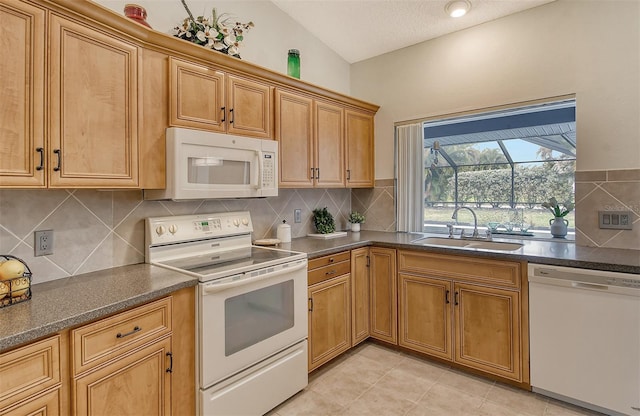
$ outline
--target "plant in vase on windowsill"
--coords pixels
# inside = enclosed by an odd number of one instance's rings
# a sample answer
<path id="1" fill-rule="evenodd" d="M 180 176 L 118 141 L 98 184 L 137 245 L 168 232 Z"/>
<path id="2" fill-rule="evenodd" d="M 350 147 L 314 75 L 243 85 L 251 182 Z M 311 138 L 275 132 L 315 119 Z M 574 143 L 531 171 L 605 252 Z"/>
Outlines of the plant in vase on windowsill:
<path id="1" fill-rule="evenodd" d="M 359 232 L 360 230 L 360 224 L 365 222 L 365 216 L 356 211 L 352 211 L 349 215 L 347 219 L 350 224 L 351 222 L 351 231 L 354 232 Z"/>
<path id="2" fill-rule="evenodd" d="M 568 221 L 564 217 L 572 211 L 574 207 L 574 204 L 570 202 L 559 204 L 553 196 L 549 201 L 541 204 L 543 207 L 548 209 L 554 216 L 554 218 L 549 220 L 551 235 L 556 238 L 563 238 L 566 236 L 567 232 Z"/>

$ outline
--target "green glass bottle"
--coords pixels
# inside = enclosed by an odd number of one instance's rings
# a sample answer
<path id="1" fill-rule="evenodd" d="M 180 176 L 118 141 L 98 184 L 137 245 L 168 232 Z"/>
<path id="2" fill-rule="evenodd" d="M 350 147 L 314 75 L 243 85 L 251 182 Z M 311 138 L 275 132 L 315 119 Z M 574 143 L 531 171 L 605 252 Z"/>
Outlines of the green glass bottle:
<path id="1" fill-rule="evenodd" d="M 295 49 L 290 49 L 288 52 L 288 57 L 287 74 L 292 77 L 300 79 L 300 54 L 299 50 Z"/>

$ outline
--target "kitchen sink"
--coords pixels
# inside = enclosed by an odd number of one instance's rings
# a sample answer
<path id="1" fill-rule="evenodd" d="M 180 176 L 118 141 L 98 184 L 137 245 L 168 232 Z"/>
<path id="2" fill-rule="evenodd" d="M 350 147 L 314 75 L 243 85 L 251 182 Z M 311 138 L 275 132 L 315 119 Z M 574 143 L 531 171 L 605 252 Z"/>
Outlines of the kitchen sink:
<path id="1" fill-rule="evenodd" d="M 412 243 L 427 245 L 449 246 L 458 247 L 465 247 L 471 242 L 467 240 L 454 239 L 435 237 L 429 237 L 413 241 Z"/>
<path id="2" fill-rule="evenodd" d="M 478 249 L 483 249 L 501 251 L 514 251 L 520 249 L 524 245 L 519 243 L 499 242 L 493 241 L 471 240 L 456 239 L 436 237 L 428 237 L 416 240 L 411 243 L 417 244 L 450 247 L 454 247 Z"/>

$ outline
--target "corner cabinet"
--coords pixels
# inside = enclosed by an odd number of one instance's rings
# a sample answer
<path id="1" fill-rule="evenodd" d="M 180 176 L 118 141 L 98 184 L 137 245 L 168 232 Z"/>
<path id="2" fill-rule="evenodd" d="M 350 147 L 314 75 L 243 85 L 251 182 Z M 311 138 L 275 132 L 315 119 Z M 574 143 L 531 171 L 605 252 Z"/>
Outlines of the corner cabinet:
<path id="1" fill-rule="evenodd" d="M 529 381 L 528 358 L 528 316 L 525 268 L 521 262 L 436 254 L 423 252 L 400 251 L 398 256 L 399 268 L 399 345 L 414 350 L 518 383 L 526 385 Z"/>
<path id="2" fill-rule="evenodd" d="M 369 249 L 370 263 L 370 304 L 371 308 L 370 315 L 370 337 L 397 345 L 397 286 L 396 263 L 396 250 L 393 249 L 373 247 Z"/>
<path id="3" fill-rule="evenodd" d="M 266 84 L 250 78 L 227 73 L 219 69 L 178 59 L 171 57 L 170 62 L 170 125 L 263 138 L 272 138 L 273 98 L 273 88 Z"/>

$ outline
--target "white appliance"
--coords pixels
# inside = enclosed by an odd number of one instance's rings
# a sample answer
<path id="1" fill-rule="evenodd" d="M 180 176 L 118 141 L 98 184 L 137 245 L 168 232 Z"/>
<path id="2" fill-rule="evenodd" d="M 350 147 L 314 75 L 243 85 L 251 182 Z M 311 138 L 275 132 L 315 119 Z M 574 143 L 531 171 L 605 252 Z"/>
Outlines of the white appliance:
<path id="1" fill-rule="evenodd" d="M 144 190 L 144 198 L 150 200 L 165 199 L 180 200 L 226 198 L 241 198 L 278 196 L 278 144 L 276 140 L 257 139 L 212 132 L 180 128 L 166 128 L 166 188 L 162 190 Z"/>
<path id="2" fill-rule="evenodd" d="M 640 415 L 640 275 L 529 264 L 530 342 L 530 376 L 533 391 L 611 415 Z"/>
<path id="3" fill-rule="evenodd" d="M 308 381 L 307 372 L 307 254 L 251 245 L 252 222 L 249 212 L 238 212 L 151 218 L 146 219 L 146 256 L 147 262 L 194 276 L 198 281 L 197 322 L 197 349 L 198 415 L 262 415 L 305 387 Z"/>

